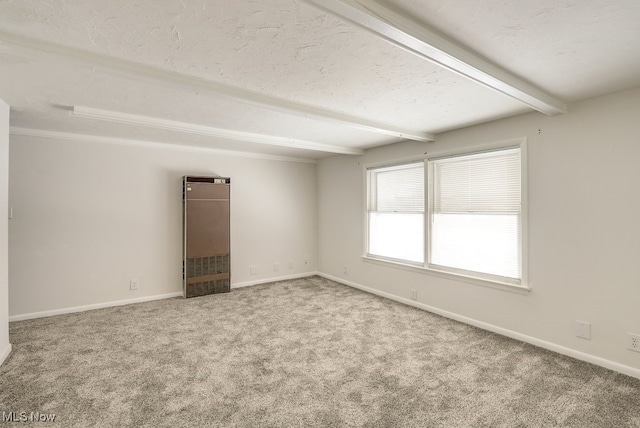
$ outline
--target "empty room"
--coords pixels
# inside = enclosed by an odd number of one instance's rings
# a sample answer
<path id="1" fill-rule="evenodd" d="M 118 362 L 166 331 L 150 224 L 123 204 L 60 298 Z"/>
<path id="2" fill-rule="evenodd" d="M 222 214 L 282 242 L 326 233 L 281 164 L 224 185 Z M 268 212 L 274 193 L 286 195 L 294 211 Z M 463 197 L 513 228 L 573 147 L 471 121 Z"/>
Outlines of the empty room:
<path id="1" fill-rule="evenodd" d="M 640 3 L 636 0 L 322 0 L 154 1 L 6 0 L 0 8 L 0 426 L 126 427 L 640 427 Z"/>

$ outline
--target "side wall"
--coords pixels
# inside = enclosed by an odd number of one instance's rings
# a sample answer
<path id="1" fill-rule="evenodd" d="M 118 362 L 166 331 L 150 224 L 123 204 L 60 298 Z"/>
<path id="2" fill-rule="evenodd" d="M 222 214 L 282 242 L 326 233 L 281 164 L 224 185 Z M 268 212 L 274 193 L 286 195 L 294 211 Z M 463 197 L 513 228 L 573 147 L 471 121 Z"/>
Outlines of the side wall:
<path id="1" fill-rule="evenodd" d="M 480 326 L 640 377 L 640 353 L 627 350 L 627 332 L 640 333 L 640 278 L 637 267 L 640 254 L 640 88 L 572 105 L 568 114 L 550 117 L 533 113 L 451 132 L 439 136 L 438 142 L 429 144 L 405 143 L 370 150 L 360 157 L 337 156 L 321 160 L 318 166 L 319 218 L 319 271 L 328 276 L 411 304 L 410 289 L 417 289 L 417 305 Z M 409 271 L 363 261 L 364 243 L 363 165 L 399 159 L 461 147 L 468 147 L 526 136 L 528 143 L 529 230 L 529 293 L 515 293 L 428 274 Z M 576 338 L 576 319 L 592 323 L 592 340 Z"/>
<path id="2" fill-rule="evenodd" d="M 9 270 L 10 281 L 9 298 L 11 320 L 64 312 L 72 309 L 103 306 L 113 303 L 167 296 L 181 292 L 182 230 L 182 175 L 218 175 L 231 177 L 231 229 L 232 287 L 309 273 L 316 271 L 316 164 L 308 163 L 249 158 L 210 153 L 54 140 L 11 135 L 10 202 L 14 213 L 9 232 L 10 261 Z M 139 290 L 129 291 L 130 279 L 139 279 Z M 258 266 L 258 274 L 250 275 L 250 265 Z M 279 263 L 279 270 L 274 272 L 274 263 Z"/>
<path id="3" fill-rule="evenodd" d="M 11 346 L 9 340 L 8 315 L 9 317 L 8 296 L 8 213 L 9 209 L 8 204 L 9 182 L 9 117 L 10 113 L 9 106 L 0 99 L 0 365 L 4 361 L 11 351 Z"/>

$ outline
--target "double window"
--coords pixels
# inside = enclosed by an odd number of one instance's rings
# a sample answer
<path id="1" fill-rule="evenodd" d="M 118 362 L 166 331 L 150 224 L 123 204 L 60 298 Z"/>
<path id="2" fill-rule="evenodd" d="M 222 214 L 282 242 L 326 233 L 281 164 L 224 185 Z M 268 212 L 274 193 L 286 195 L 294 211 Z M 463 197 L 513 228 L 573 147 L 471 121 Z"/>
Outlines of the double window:
<path id="1" fill-rule="evenodd" d="M 524 219 L 522 206 L 523 194 L 523 149 L 521 144 L 514 146 L 502 147 L 476 152 L 429 158 L 401 164 L 369 168 L 367 172 L 368 188 L 368 202 L 367 255 L 370 257 L 420 266 L 425 268 L 521 286 L 523 274 L 523 241 Z"/>

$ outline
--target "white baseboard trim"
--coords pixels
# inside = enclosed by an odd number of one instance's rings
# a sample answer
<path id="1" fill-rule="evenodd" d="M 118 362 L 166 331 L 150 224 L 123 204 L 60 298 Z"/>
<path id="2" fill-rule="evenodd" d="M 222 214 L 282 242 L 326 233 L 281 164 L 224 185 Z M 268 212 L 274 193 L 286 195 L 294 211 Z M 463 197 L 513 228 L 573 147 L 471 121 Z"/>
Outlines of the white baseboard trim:
<path id="1" fill-rule="evenodd" d="M 65 308 L 17 315 L 9 316 L 9 322 L 19 321 L 65 314 L 80 312 L 97 309 L 119 306 L 164 299 L 182 296 L 183 292 L 175 292 L 166 294 L 147 296 L 124 300 L 107 302 L 87 305 Z"/>
<path id="2" fill-rule="evenodd" d="M 231 289 L 239 288 L 256 285 L 286 280 L 303 278 L 315 275 L 319 275 L 320 274 L 316 271 L 289 275 L 271 278 L 268 278 L 231 284 Z"/>
<path id="3" fill-rule="evenodd" d="M 0 365 L 2 365 L 10 354 L 12 350 L 12 346 L 11 344 L 7 344 L 6 348 L 1 352 L 0 353 Z"/>
<path id="4" fill-rule="evenodd" d="M 467 324 L 530 344 L 561 354 L 596 365 L 633 377 L 640 379 L 640 369 L 625 365 L 550 342 L 520 333 L 441 309 L 415 301 L 388 293 L 353 282 L 324 273 L 318 271 L 317 275 L 333 281 L 408 305 Z"/>
<path id="5" fill-rule="evenodd" d="M 19 321 L 65 314 L 80 312 L 91 310 L 125 305 L 182 296 L 183 292 L 176 292 L 166 294 L 156 295 L 118 301 L 113 301 L 101 303 L 65 308 L 17 315 L 9 316 L 9 322 Z M 291 279 L 295 279 L 312 276 L 317 274 L 317 272 L 309 272 L 305 273 L 283 276 L 279 277 L 262 279 L 254 281 L 243 282 L 231 285 L 232 289 L 261 284 Z"/>

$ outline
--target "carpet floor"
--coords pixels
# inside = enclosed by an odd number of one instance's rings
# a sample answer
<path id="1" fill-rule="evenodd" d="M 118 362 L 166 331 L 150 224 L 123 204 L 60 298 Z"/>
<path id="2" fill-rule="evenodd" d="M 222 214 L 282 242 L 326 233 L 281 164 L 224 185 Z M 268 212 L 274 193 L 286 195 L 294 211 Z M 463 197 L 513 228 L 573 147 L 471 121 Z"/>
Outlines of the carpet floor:
<path id="1" fill-rule="evenodd" d="M 55 421 L 40 426 L 87 427 L 469 427 L 640 427 L 640 380 L 598 367 L 344 286 L 316 276 L 232 290 L 228 293 L 185 300 L 178 298 L 10 323 L 13 353 L 0 368 L 0 411 L 5 419 L 55 414 Z M 0 426 L 25 426 L 22 422 L 0 422 Z"/>

